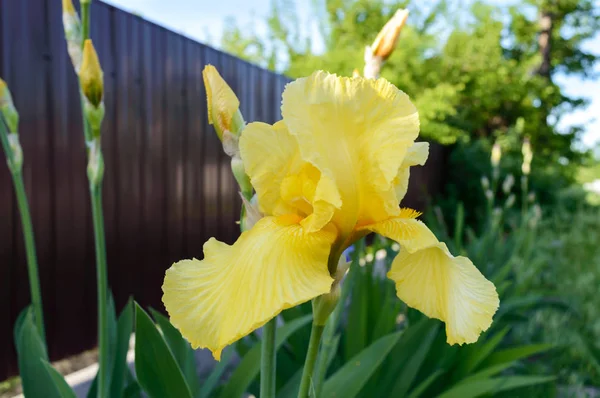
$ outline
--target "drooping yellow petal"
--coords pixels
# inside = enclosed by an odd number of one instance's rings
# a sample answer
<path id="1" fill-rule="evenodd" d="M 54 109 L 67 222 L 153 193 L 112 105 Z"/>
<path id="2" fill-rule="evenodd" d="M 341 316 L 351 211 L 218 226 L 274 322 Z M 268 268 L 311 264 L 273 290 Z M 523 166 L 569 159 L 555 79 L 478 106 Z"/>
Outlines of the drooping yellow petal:
<path id="1" fill-rule="evenodd" d="M 334 235 L 326 230 L 307 234 L 299 224 L 301 218 L 291 215 L 276 218 L 272 217 L 263 218 L 250 230 L 243 233 L 233 246 L 211 239 L 204 246 L 204 260 L 183 260 L 173 265 L 166 273 L 163 288 L 163 301 L 173 323 L 194 348 L 209 348 L 217 360 L 223 348 L 261 326 L 284 309 L 292 307 L 329 291 L 333 281 L 327 269 L 327 262 Z"/>
<path id="2" fill-rule="evenodd" d="M 446 323 L 447 343 L 452 344 L 475 343 L 482 332 L 488 329 L 492 322 L 492 318 L 499 305 L 499 299 L 494 285 L 484 277 L 468 258 L 452 256 L 443 242 L 411 253 L 403 248 L 393 262 L 388 277 L 395 281 L 398 297 L 410 306 L 430 317 L 439 319 Z"/>
<path id="3" fill-rule="evenodd" d="M 419 123 L 416 109 L 405 94 L 383 79 L 345 78 L 323 72 L 317 72 L 308 77 L 299 79 L 287 85 L 283 94 L 282 109 L 283 118 L 291 134 L 297 137 L 302 158 L 316 167 L 321 173 L 314 200 L 325 202 L 338 209 L 333 219 L 343 234 L 349 234 L 360 217 L 371 218 L 382 217 L 380 209 L 390 209 L 393 213 L 398 209 L 398 203 L 394 203 L 392 182 L 397 174 L 406 152 L 418 135 Z M 332 208 L 324 206 L 324 211 L 328 212 Z M 315 214 L 319 211 L 315 205 Z"/>
<path id="4" fill-rule="evenodd" d="M 400 244 L 405 251 L 414 252 L 434 245 L 439 242 L 435 236 L 424 223 L 415 218 L 421 214 L 411 209 L 403 208 L 397 217 L 390 218 L 380 222 L 359 227 L 358 230 L 366 230 L 377 233 L 394 240 Z"/>
<path id="5" fill-rule="evenodd" d="M 423 166 L 428 158 L 429 150 L 429 143 L 425 142 L 418 142 L 409 147 L 406 156 L 403 161 L 394 182 L 397 199 L 400 202 L 406 194 L 408 189 L 410 173 L 410 167 L 418 165 Z"/>
<path id="6" fill-rule="evenodd" d="M 424 223 L 415 218 L 421 214 L 411 209 L 401 209 L 399 216 L 374 224 L 362 226 L 359 230 L 368 230 L 378 233 L 396 241 L 401 245 L 401 251 L 394 260 L 388 277 L 395 281 L 398 297 L 408 305 L 419 310 L 428 316 L 442 320 L 446 323 L 446 331 L 449 344 L 474 343 L 481 332 L 487 330 L 492 322 L 492 318 L 499 305 L 498 295 L 493 284 L 484 277 L 467 257 L 453 257 L 444 243 L 440 243 L 435 236 Z"/>

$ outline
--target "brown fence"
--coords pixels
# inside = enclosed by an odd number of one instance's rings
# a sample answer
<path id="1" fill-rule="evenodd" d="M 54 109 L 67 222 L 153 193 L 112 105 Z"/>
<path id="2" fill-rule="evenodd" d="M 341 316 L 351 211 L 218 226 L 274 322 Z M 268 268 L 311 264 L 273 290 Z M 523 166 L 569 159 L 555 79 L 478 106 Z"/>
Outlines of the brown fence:
<path id="1" fill-rule="evenodd" d="M 217 137 L 207 122 L 205 96 L 201 72 L 206 63 L 214 64 L 239 96 L 243 113 L 247 120 L 273 122 L 279 118 L 280 95 L 288 79 L 230 56 L 95 0 L 92 9 L 92 36 L 104 69 L 106 114 L 102 135 L 106 166 L 104 198 L 110 285 L 119 309 L 131 294 L 142 304 L 162 308 L 160 287 L 165 269 L 176 259 L 202 256 L 202 243 L 211 236 L 232 243 L 238 234 L 239 201 L 235 183 Z M 0 74 L 8 83 L 21 116 L 21 137 L 25 158 L 24 174 L 35 230 L 50 356 L 56 359 L 93 347 L 96 339 L 96 317 L 94 251 L 85 166 L 86 162 L 76 79 L 69 60 L 63 36 L 60 0 L 0 0 Z M 12 337 L 13 323 L 18 314 L 29 302 L 25 257 L 19 217 L 8 170 L 0 164 L 0 380 L 17 372 Z M 439 185 L 439 162 L 442 150 L 437 146 L 432 152 L 430 165 L 414 173 L 411 190 L 413 196 L 422 192 L 415 185 L 434 191 Z"/>

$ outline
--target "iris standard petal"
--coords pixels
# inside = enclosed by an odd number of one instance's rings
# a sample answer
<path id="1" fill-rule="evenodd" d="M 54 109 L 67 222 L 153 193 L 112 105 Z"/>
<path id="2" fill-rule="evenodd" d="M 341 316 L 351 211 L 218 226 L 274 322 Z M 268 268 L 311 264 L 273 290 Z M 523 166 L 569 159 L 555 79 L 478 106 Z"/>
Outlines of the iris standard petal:
<path id="1" fill-rule="evenodd" d="M 280 215 L 294 212 L 293 207 L 281 198 L 281 186 L 286 177 L 299 173 L 303 163 L 300 158 L 296 138 L 290 135 L 284 123 L 280 121 L 272 125 L 260 122 L 249 123 L 245 128 L 239 142 L 240 153 L 246 172 L 250 178 L 253 186 L 256 191 L 260 210 L 263 214 L 272 215 Z"/>
<path id="2" fill-rule="evenodd" d="M 307 234 L 299 224 L 300 217 L 292 216 L 267 217 L 260 220 L 251 230 L 244 232 L 233 246 L 211 239 L 204 246 L 204 260 L 183 260 L 175 264 L 167 271 L 163 287 L 163 301 L 173 323 L 194 348 L 209 348 L 217 360 L 223 348 L 261 326 L 284 309 L 297 305 L 329 291 L 333 281 L 327 269 L 327 262 L 334 235 L 326 230 Z"/>
<path id="3" fill-rule="evenodd" d="M 452 256 L 443 242 L 411 253 L 403 248 L 393 262 L 388 277 L 395 281 L 398 297 L 410 306 L 430 317 L 439 319 L 446 323 L 447 343 L 452 344 L 475 343 L 482 332 L 488 329 L 492 322 L 492 318 L 499 305 L 499 299 L 494 285 L 484 277 L 468 258 Z"/>
<path id="4" fill-rule="evenodd" d="M 397 210 L 398 203 L 386 204 L 382 201 L 395 201 L 389 194 L 406 152 L 418 135 L 419 123 L 416 109 L 405 94 L 383 79 L 345 78 L 323 72 L 317 72 L 308 77 L 299 79 L 287 85 L 283 94 L 282 107 L 283 118 L 291 134 L 297 137 L 302 158 L 316 167 L 322 174 L 316 190 L 315 201 L 324 201 L 339 209 L 333 219 L 343 234 L 349 234 L 362 215 L 373 219 L 369 212 L 384 208 Z"/>

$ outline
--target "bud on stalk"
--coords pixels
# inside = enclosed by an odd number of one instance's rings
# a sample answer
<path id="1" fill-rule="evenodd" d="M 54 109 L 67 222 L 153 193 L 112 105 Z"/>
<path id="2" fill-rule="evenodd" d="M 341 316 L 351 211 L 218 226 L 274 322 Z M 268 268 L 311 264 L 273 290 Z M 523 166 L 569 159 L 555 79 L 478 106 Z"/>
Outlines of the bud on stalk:
<path id="1" fill-rule="evenodd" d="M 0 112 L 3 116 L 10 133 L 17 133 L 18 131 L 19 115 L 14 105 L 10 91 L 7 85 L 4 80 L 0 79 Z"/>
<path id="2" fill-rule="evenodd" d="M 101 68 L 98 56 L 91 40 L 87 39 L 84 44 L 83 55 L 83 59 L 79 75 L 81 90 L 85 99 L 84 104 L 84 113 L 90 125 L 94 137 L 100 136 L 100 128 L 105 112 L 103 100 L 103 72 Z"/>

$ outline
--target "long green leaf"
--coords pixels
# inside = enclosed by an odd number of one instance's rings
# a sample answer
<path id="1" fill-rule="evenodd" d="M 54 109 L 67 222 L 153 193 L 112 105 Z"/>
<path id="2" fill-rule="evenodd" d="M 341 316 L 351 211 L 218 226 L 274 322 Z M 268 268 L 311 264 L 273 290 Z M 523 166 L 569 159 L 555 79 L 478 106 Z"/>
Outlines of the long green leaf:
<path id="1" fill-rule="evenodd" d="M 53 377 L 46 368 L 45 364 L 48 360 L 47 352 L 33 319 L 33 312 L 29 306 L 20 315 L 16 324 L 14 333 L 16 338 L 15 344 L 17 349 L 19 370 L 24 394 L 27 398 L 62 398 L 59 389 L 56 385 Z"/>
<path id="2" fill-rule="evenodd" d="M 510 328 L 505 328 L 505 329 L 497 333 L 486 341 L 470 347 L 470 352 L 466 359 L 461 363 L 457 373 L 462 376 L 467 375 L 473 372 L 496 348 L 502 341 L 505 336 L 508 332 Z"/>
<path id="3" fill-rule="evenodd" d="M 150 397 L 157 398 L 171 397 L 184 398 L 192 398 L 191 393 L 186 381 L 170 349 L 148 314 L 136 303 L 136 325 L 135 368 L 139 384 Z"/>
<path id="4" fill-rule="evenodd" d="M 444 373 L 442 370 L 438 370 L 433 373 L 426 379 L 413 389 L 409 395 L 408 394 L 407 398 L 416 398 L 420 397 L 435 380 Z"/>
<path id="5" fill-rule="evenodd" d="M 395 397 L 404 397 L 408 392 L 429 351 L 438 331 L 437 324 L 435 328 L 430 329 L 420 342 L 416 351 L 403 366 L 393 390 L 390 396 Z"/>
<path id="6" fill-rule="evenodd" d="M 438 398 L 474 398 L 486 394 L 498 393 L 499 392 L 548 382 L 554 380 L 554 377 L 542 376 L 509 376 L 490 379 L 477 379 L 467 383 L 462 383 L 445 392 L 438 396 Z"/>
<path id="7" fill-rule="evenodd" d="M 389 357 L 394 359 L 388 362 L 384 368 L 382 368 L 383 375 L 381 380 L 378 384 L 378 391 L 383 394 L 391 392 L 396 383 L 397 376 L 401 371 L 404 364 L 408 361 L 419 346 L 422 338 L 432 329 L 438 327 L 439 322 L 422 316 L 418 321 L 408 326 L 403 332 L 402 336 L 399 340 L 397 345 L 393 349 L 392 353 Z"/>
<path id="8" fill-rule="evenodd" d="M 297 397 L 299 389 L 301 383 L 301 379 L 303 370 L 301 367 L 287 382 L 280 390 L 277 394 L 277 398 L 293 398 Z"/>
<path id="9" fill-rule="evenodd" d="M 334 374 L 325 382 L 323 390 L 322 397 L 338 397 L 351 398 L 356 396 L 381 364 L 398 341 L 403 332 L 397 332 L 386 336 L 382 337 L 359 353 Z"/>
<path id="10" fill-rule="evenodd" d="M 55 369 L 52 366 L 48 361 L 42 360 L 42 362 L 46 369 L 49 375 L 53 380 L 56 388 L 59 394 L 63 398 L 78 398 L 73 390 L 68 384 L 62 375 Z"/>
<path id="11" fill-rule="evenodd" d="M 134 313 L 133 301 L 130 299 L 123 309 L 117 321 L 116 328 L 116 341 L 111 345 L 113 362 L 110 391 L 111 397 L 118 397 L 122 395 L 124 389 L 126 376 L 128 371 L 127 358 L 129 347 L 130 338 L 133 331 Z"/>
<path id="12" fill-rule="evenodd" d="M 485 362 L 485 365 L 490 366 L 504 363 L 509 362 L 513 362 L 533 355 L 542 352 L 549 350 L 554 346 L 551 344 L 536 344 L 532 345 L 522 346 L 500 350 L 491 354 Z"/>
<path id="13" fill-rule="evenodd" d="M 224 349 L 224 350 L 220 361 L 214 367 L 209 376 L 202 385 L 201 389 L 198 395 L 199 398 L 208 398 L 214 390 L 218 384 L 223 374 L 230 362 L 233 357 L 234 351 L 233 347 L 228 347 Z"/>
<path id="14" fill-rule="evenodd" d="M 174 357 L 183 373 L 193 396 L 198 396 L 201 387 L 195 360 L 194 351 L 191 346 L 183 337 L 179 331 L 170 323 L 169 319 L 154 309 L 150 309 L 152 315 L 163 334 L 164 338 L 172 352 Z"/>
<path id="15" fill-rule="evenodd" d="M 256 377 L 260 370 L 261 343 L 259 342 L 252 347 L 244 357 L 228 381 L 220 396 L 222 398 L 239 398 L 247 391 L 248 387 Z M 277 329 L 275 347 L 276 350 L 295 332 L 310 322 L 312 315 L 310 314 L 288 323 Z"/>

